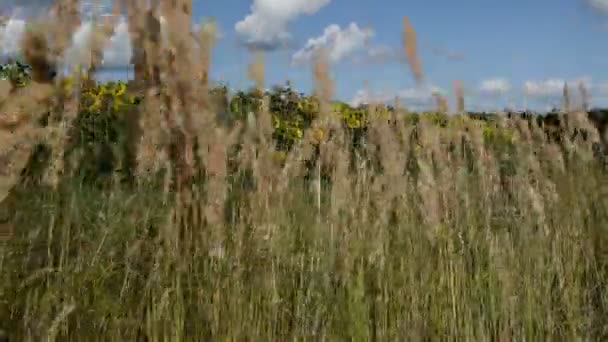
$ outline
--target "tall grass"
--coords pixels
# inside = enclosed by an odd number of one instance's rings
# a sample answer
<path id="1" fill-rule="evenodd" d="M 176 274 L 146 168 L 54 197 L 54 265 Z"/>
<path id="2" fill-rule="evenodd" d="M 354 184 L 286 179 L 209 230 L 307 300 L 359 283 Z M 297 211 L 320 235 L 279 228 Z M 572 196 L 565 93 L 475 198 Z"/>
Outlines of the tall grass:
<path id="1" fill-rule="evenodd" d="M 40 107 L 21 109 L 31 119 L 20 124 L 21 132 L 2 130 L 4 147 L 18 137 L 28 140 L 22 152 L 42 141 L 51 146 L 50 163 L 41 182 L 16 182 L 29 154 L 8 155 L 6 163 L 20 162 L 1 179 L 18 184 L 8 190 L 4 204 L 10 235 L 0 246 L 0 327 L 15 340 L 136 340 L 346 340 L 603 340 L 608 338 L 608 173 L 592 154 L 601 138 L 582 111 L 563 115 L 560 140 L 547 134 L 547 130 L 524 118 L 500 116 L 495 131 L 462 114 L 441 125 L 427 115 L 414 125 L 405 111 L 397 109 L 390 118 L 375 114 L 359 147 L 353 148 L 354 134 L 332 119 L 327 106 L 334 90 L 322 52 L 312 70 L 322 115 L 280 162 L 271 138 L 271 124 L 267 104 L 244 123 L 219 126 L 208 97 L 207 74 L 213 30 L 207 26 L 194 36 L 181 24 L 190 22 L 191 3 L 183 1 L 163 2 L 165 7 L 144 11 L 143 1 L 128 2 L 129 22 L 137 52 L 136 67 L 145 98 L 135 117 L 129 148 L 137 162 L 137 182 L 127 185 L 114 180 L 108 188 L 85 185 L 64 150 L 69 142 L 69 127 L 77 110 L 77 100 L 51 95 L 52 82 L 44 76 L 50 60 L 37 52 L 44 41 L 42 33 L 31 32 L 24 46 L 35 76 L 33 84 L 22 91 L 13 90 L 0 102 L 3 110 L 24 100 Z M 406 51 L 417 79 L 422 77 L 413 30 L 405 20 Z M 259 88 L 263 85 L 263 56 L 257 55 L 249 74 Z M 158 17 L 162 12 L 170 28 L 167 41 L 161 42 Z M 40 128 L 35 115 L 51 110 L 49 125 Z M 59 56 L 60 43 L 45 47 Z M 200 48 L 192 48 L 191 39 L 198 39 Z M 24 132 L 38 132 L 36 140 Z M 64 24 L 63 32 L 74 29 Z"/>

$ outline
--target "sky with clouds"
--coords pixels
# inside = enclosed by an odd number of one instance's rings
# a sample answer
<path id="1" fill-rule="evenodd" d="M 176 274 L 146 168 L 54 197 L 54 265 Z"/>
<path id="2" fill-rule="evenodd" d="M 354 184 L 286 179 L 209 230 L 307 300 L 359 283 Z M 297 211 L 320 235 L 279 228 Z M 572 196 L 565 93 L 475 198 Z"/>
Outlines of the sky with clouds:
<path id="1" fill-rule="evenodd" d="M 591 96 L 593 106 L 608 106 L 608 45 L 603 43 L 608 35 L 608 0 L 470 0 L 466 1 L 426 0 L 237 0 L 213 1 L 193 0 L 193 25 L 206 18 L 214 18 L 219 28 L 218 41 L 212 55 L 211 77 L 228 83 L 231 88 L 244 88 L 253 85 L 247 78 L 247 65 L 250 59 L 249 48 L 265 50 L 265 74 L 267 87 L 289 80 L 300 91 L 309 92 L 313 87 L 311 61 L 319 47 L 326 47 L 336 88 L 336 98 L 354 103 L 371 100 L 390 101 L 397 95 L 402 103 L 416 108 L 432 104 L 432 93 L 437 91 L 451 98 L 454 80 L 461 80 L 464 85 L 468 109 L 500 109 L 509 105 L 516 108 L 529 107 L 541 110 L 553 105 L 559 106 L 564 83 L 571 85 L 571 93 L 576 93 L 580 83 L 584 84 Z M 29 16 L 45 12 L 52 0 L 1 0 L 0 11 L 7 19 L 0 30 L 0 50 L 5 54 L 18 52 L 19 37 Z M 104 54 L 104 62 L 113 69 L 103 77 L 126 77 L 130 51 L 127 22 L 119 20 L 116 32 Z M 404 58 L 401 42 L 402 20 L 406 15 L 417 34 L 417 43 L 424 76 L 424 84 L 416 84 Z M 90 24 L 86 19 L 74 37 L 74 46 L 70 53 L 71 58 L 78 59 L 79 47 L 86 46 Z M 109 11 L 111 0 L 83 1 L 82 11 L 85 15 L 91 12 L 92 3 L 100 4 L 99 12 Z"/>

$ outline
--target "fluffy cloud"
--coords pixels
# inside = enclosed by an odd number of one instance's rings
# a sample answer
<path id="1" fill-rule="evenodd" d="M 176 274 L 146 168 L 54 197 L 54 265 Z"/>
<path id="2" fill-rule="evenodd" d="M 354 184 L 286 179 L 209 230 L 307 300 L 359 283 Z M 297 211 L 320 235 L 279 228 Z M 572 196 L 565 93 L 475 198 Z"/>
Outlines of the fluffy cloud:
<path id="1" fill-rule="evenodd" d="M 561 79 L 554 78 L 545 80 L 537 81 L 530 80 L 525 82 L 523 88 L 523 93 L 528 96 L 533 97 L 543 98 L 560 96 L 562 94 L 565 82 L 565 80 Z"/>
<path id="2" fill-rule="evenodd" d="M 47 10 L 54 0 L 2 0 L 0 3 L 0 12 L 4 13 L 9 12 L 15 15 L 23 16 L 43 14 L 43 11 Z"/>
<path id="3" fill-rule="evenodd" d="M 22 19 L 26 17 L 35 16 L 40 16 L 47 17 L 49 8 L 57 1 L 55 0 L 2 0 L 0 3 L 0 13 L 10 12 Z M 110 12 L 112 0 L 82 0 L 79 2 L 80 6 L 80 13 L 86 18 L 88 18 L 92 12 L 103 13 Z"/>
<path id="4" fill-rule="evenodd" d="M 241 37 L 246 44 L 251 47 L 266 49 L 275 49 L 287 43 L 291 37 L 288 31 L 288 24 L 300 16 L 305 15 L 310 15 L 315 13 L 328 4 L 332 0 L 254 0 L 251 6 L 251 13 L 247 15 L 244 19 L 235 24 L 235 30 Z"/>
<path id="5" fill-rule="evenodd" d="M 0 55 L 7 56 L 14 56 L 19 52 L 21 43 L 20 42 L 26 27 L 26 23 L 24 20 L 15 18 L 9 18 L 4 24 L 0 26 Z"/>
<path id="6" fill-rule="evenodd" d="M 444 93 L 443 89 L 435 86 L 427 85 L 422 86 L 407 88 L 399 91 L 397 95 L 406 107 L 419 108 L 432 106 L 434 103 L 434 94 L 442 94 Z"/>
<path id="7" fill-rule="evenodd" d="M 601 97 L 608 97 L 608 82 L 604 82 L 597 85 L 597 95 L 599 95 Z"/>
<path id="8" fill-rule="evenodd" d="M 493 79 L 483 80 L 479 88 L 480 92 L 485 95 L 502 95 L 509 92 L 511 89 L 511 85 L 507 79 L 501 78 L 497 78 Z"/>
<path id="9" fill-rule="evenodd" d="M 362 49 L 365 45 L 366 40 L 374 34 L 370 30 L 361 29 L 356 23 L 352 23 L 343 29 L 338 25 L 333 24 L 325 28 L 324 32 L 321 36 L 309 39 L 304 48 L 296 52 L 292 57 L 292 64 L 302 64 L 310 61 L 316 52 L 323 48 L 327 49 L 329 61 L 335 63 L 350 55 L 356 51 Z"/>
<path id="10" fill-rule="evenodd" d="M 65 51 L 65 62 L 70 65 L 75 64 L 80 64 L 84 62 L 86 58 L 86 53 L 89 47 L 90 36 L 93 32 L 93 24 L 90 22 L 85 22 L 78 27 L 72 38 L 72 43 L 70 47 Z"/>
<path id="11" fill-rule="evenodd" d="M 589 0 L 587 1 L 590 6 L 598 10 L 603 12 L 608 13 L 608 0 Z"/>
<path id="12" fill-rule="evenodd" d="M 12 15 L 4 23 L 0 23 L 0 54 L 4 56 L 14 56 L 19 54 L 21 49 L 21 40 L 27 24 L 25 17 L 29 15 L 39 14 L 42 11 L 46 11 L 53 2 L 52 0 L 19 0 L 18 6 L 12 6 L 10 2 L 5 6 L 12 11 Z M 87 20 L 77 29 L 72 38 L 73 43 L 66 53 L 66 58 L 74 60 L 82 57 L 82 50 L 88 45 L 88 41 L 92 31 L 92 26 L 91 22 Z M 100 14 L 104 14 L 109 13 L 111 0 L 98 0 L 95 5 L 90 1 L 82 1 L 80 11 L 82 16 L 86 18 L 94 11 Z"/>
<path id="13" fill-rule="evenodd" d="M 381 103 L 387 103 L 393 101 L 396 96 L 405 107 L 416 110 L 433 108 L 435 101 L 434 94 L 443 94 L 444 91 L 438 87 L 430 85 L 423 85 L 419 86 L 407 88 L 394 92 L 387 92 L 373 93 L 365 89 L 357 91 L 353 97 L 349 102 L 352 106 L 357 106 L 363 104 L 368 104 L 372 102 Z"/>
<path id="14" fill-rule="evenodd" d="M 130 42 L 130 38 L 128 30 L 128 25 L 125 18 L 120 17 L 118 23 L 115 28 L 114 33 L 106 44 L 103 50 L 103 60 L 102 65 L 105 67 L 125 67 L 129 65 L 132 53 L 132 48 Z M 66 65 L 76 65 L 86 63 L 90 51 L 90 47 L 94 26 L 93 21 L 86 21 L 81 24 L 72 37 L 72 44 L 66 51 L 64 56 Z"/>
<path id="15" fill-rule="evenodd" d="M 357 107 L 360 105 L 368 104 L 373 102 L 376 103 L 385 103 L 391 100 L 391 97 L 389 93 L 373 93 L 366 89 L 359 89 L 355 94 L 349 102 L 350 106 Z"/>
<path id="16" fill-rule="evenodd" d="M 123 18 L 116 27 L 114 34 L 110 39 L 108 45 L 104 51 L 103 62 L 104 66 L 124 66 L 129 65 L 132 54 L 132 50 L 127 22 Z"/>
<path id="17" fill-rule="evenodd" d="M 107 43 L 103 51 L 103 67 L 129 67 L 132 54 L 132 50 L 127 20 L 123 17 L 119 17 L 113 35 Z M 94 27 L 92 21 L 84 21 L 73 34 L 71 46 L 67 49 L 64 56 L 66 65 L 71 65 L 83 63 L 86 59 L 88 55 L 90 43 Z M 21 39 L 25 30 L 26 24 L 25 20 L 16 18 L 10 18 L 4 25 L 0 25 L 0 56 L 14 56 L 19 54 L 21 46 Z M 161 29 L 164 22 L 161 17 Z M 197 28 L 201 25 L 196 25 L 192 28 Z M 218 37 L 221 33 L 216 33 Z"/>
<path id="18" fill-rule="evenodd" d="M 112 9 L 112 0 L 87 0 L 79 2 L 81 6 L 80 10 L 81 14 L 86 18 L 90 17 L 93 13 L 102 14 L 107 14 L 111 13 Z"/>
<path id="19" fill-rule="evenodd" d="M 569 86 L 578 88 L 582 84 L 587 90 L 591 90 L 593 86 L 591 78 L 587 76 L 568 81 L 558 78 L 554 78 L 543 80 L 529 80 L 524 83 L 523 89 L 523 93 L 528 96 L 538 98 L 552 98 L 561 96 L 563 93 L 564 86 L 567 82 Z"/>
<path id="20" fill-rule="evenodd" d="M 1 7 L 13 8 L 17 6 L 21 7 L 44 8 L 49 6 L 55 1 L 53 0 L 4 0 L 3 2 L 3 6 Z"/>

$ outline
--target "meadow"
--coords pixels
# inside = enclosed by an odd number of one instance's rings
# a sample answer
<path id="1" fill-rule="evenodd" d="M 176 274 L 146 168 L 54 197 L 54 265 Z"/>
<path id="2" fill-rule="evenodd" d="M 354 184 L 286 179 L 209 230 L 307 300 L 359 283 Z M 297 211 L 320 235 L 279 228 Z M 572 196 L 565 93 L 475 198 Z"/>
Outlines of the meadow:
<path id="1" fill-rule="evenodd" d="M 248 74 L 257 87 L 228 96 L 226 87 L 213 85 L 207 77 L 213 40 L 211 23 L 193 34 L 182 24 L 191 20 L 188 6 L 162 8 L 172 35 L 162 43 L 157 13 L 139 8 L 141 1 L 130 2 L 127 9 L 136 53 L 134 81 L 99 83 L 90 77 L 99 63 L 101 47 L 113 28 L 110 22 L 99 31 L 91 50 L 90 67 L 65 77 L 53 75 L 53 65 L 74 30 L 76 1 L 64 1 L 57 21 L 32 26 L 23 39 L 24 66 L 6 66 L 6 79 L 0 82 L 0 201 L 0 331 L 12 341 L 65 340 L 359 340 L 471 340 L 494 341 L 527 340 L 606 340 L 608 336 L 608 142 L 606 112 L 572 108 L 542 116 L 528 113 L 466 114 L 462 95 L 458 95 L 456 113 L 448 113 L 447 100 L 438 95 L 436 111 L 420 113 L 408 111 L 407 103 L 371 104 L 355 108 L 333 99 L 334 87 L 325 56 L 320 52 L 311 71 L 316 86 L 314 94 L 300 94 L 285 85 L 264 92 L 264 62 L 261 53 L 253 57 Z M 416 78 L 421 73 L 416 55 L 414 30 L 404 21 L 404 50 Z"/>

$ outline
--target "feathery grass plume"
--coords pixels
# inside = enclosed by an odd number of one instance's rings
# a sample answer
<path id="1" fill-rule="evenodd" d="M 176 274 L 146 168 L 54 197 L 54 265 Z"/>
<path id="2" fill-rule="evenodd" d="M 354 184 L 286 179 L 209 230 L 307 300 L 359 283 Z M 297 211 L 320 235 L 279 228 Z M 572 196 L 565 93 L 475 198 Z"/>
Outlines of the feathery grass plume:
<path id="1" fill-rule="evenodd" d="M 420 171 L 416 184 L 421 200 L 422 214 L 426 228 L 425 232 L 427 238 L 431 243 L 436 244 L 438 238 L 442 233 L 442 213 L 437 182 L 433 173 L 432 166 L 429 161 L 422 158 L 417 158 L 417 165 Z"/>
<path id="2" fill-rule="evenodd" d="M 229 151 L 237 140 L 237 136 L 240 132 L 240 127 L 236 126 L 231 132 L 226 132 L 226 129 L 222 127 L 216 127 L 213 133 L 212 140 L 209 144 L 204 159 L 207 180 L 207 202 L 204 211 L 208 223 L 212 225 L 218 225 L 222 223 L 224 209 L 228 188 L 228 173 L 227 164 Z"/>
<path id="3" fill-rule="evenodd" d="M 587 137 L 586 141 L 582 141 L 581 134 L 576 134 L 576 137 L 579 138 L 579 142 L 590 147 L 594 143 L 599 143 L 601 140 L 597 127 L 590 121 L 589 116 L 587 112 L 582 110 L 573 110 L 568 113 L 567 118 L 567 128 L 568 132 L 571 137 L 575 136 L 575 132 L 586 132 Z"/>
<path id="4" fill-rule="evenodd" d="M 40 28 L 35 27 L 25 31 L 22 41 L 22 48 L 24 61 L 31 67 L 31 81 L 39 83 L 46 83 L 48 84 L 52 82 L 52 72 L 54 69 L 54 62 L 48 54 L 49 46 L 46 36 L 46 32 L 43 32 Z"/>
<path id="5" fill-rule="evenodd" d="M 7 16 L 1 15 L 0 16 L 0 29 L 4 29 L 6 27 L 6 23 L 7 23 L 9 19 Z M 0 45 L 0 56 L 4 56 L 5 54 L 5 52 L 3 50 L 3 46 Z"/>
<path id="6" fill-rule="evenodd" d="M 208 86 L 209 78 L 209 71 L 211 60 L 211 52 L 216 42 L 217 30 L 215 21 L 211 21 L 202 24 L 198 34 L 198 38 L 201 62 L 201 81 L 204 86 Z"/>
<path id="7" fill-rule="evenodd" d="M 260 138 L 263 139 L 263 144 L 270 144 L 272 129 L 272 117 L 268 107 L 269 105 L 269 97 L 264 93 L 265 74 L 264 55 L 262 50 L 254 50 L 252 56 L 253 60 L 248 64 L 248 78 L 255 83 L 255 95 L 260 102 L 257 113 L 250 113 L 255 115 L 255 124 L 259 134 L 261 134 Z"/>
<path id="8" fill-rule="evenodd" d="M 566 81 L 564 84 L 562 96 L 563 106 L 562 110 L 566 113 L 570 112 L 570 98 L 568 84 Z"/>
<path id="9" fill-rule="evenodd" d="M 466 135 L 472 148 L 475 171 L 475 175 L 479 177 L 478 182 L 480 189 L 480 193 L 483 193 L 487 201 L 491 200 L 491 196 L 497 191 L 499 176 L 497 161 L 491 149 L 486 145 L 485 141 L 483 123 L 476 120 L 466 120 Z M 493 214 L 489 209 L 484 215 L 484 220 L 488 225 Z"/>
<path id="10" fill-rule="evenodd" d="M 25 61 L 32 66 L 32 82 L 24 87 L 12 90 L 9 82 L 3 81 L 2 92 L 6 94 L 0 103 L 0 142 L 2 146 L 0 150 L 0 155 L 2 159 L 0 182 L 0 201 L 4 200 L 10 191 L 17 182 L 32 153 L 33 146 L 41 139 L 41 132 L 38 123 L 41 117 L 50 109 L 53 91 L 48 72 L 50 64 L 46 58 L 47 42 L 41 31 L 26 31 L 22 48 Z"/>
<path id="11" fill-rule="evenodd" d="M 70 130 L 72 122 L 77 117 L 79 106 L 79 100 L 75 95 L 71 98 L 63 102 L 61 106 L 62 110 L 62 115 L 61 120 L 53 125 L 46 128 L 44 140 L 51 148 L 51 153 L 50 162 L 44 173 L 44 183 L 50 185 L 53 189 L 57 189 L 58 185 L 65 174 L 66 169 L 72 165 L 66 165 L 65 155 L 65 151 L 72 139 L 70 135 Z"/>
<path id="12" fill-rule="evenodd" d="M 167 69 L 166 54 L 167 46 L 162 45 L 160 15 L 157 2 L 152 8 L 146 9 L 144 2 L 129 2 L 127 7 L 130 38 L 133 45 L 133 54 L 132 61 L 135 71 L 135 87 L 143 89 L 144 95 L 143 103 L 139 115 L 139 129 L 140 133 L 137 156 L 137 169 L 138 179 L 142 180 L 169 166 L 169 154 L 170 126 L 172 122 L 167 122 L 169 108 L 166 99 L 166 87 L 163 86 L 161 78 Z M 165 189 L 169 188 L 171 184 L 167 183 Z M 167 171 L 167 175 L 172 173 Z"/>
<path id="13" fill-rule="evenodd" d="M 273 128 L 272 123 L 272 114 L 270 111 L 270 95 L 264 91 L 264 56 L 262 50 L 255 50 L 252 56 L 253 60 L 248 67 L 248 76 L 250 80 L 254 82 L 255 86 L 253 93 L 260 105 L 255 106 L 256 112 L 251 114 L 255 114 L 255 126 L 249 125 L 250 129 L 256 128 L 257 132 L 249 131 L 256 134 L 245 141 L 245 144 L 253 144 L 249 153 L 253 153 L 250 166 L 255 182 L 255 191 L 251 199 L 249 219 L 259 222 L 266 229 L 256 230 L 257 234 L 264 234 L 268 233 L 268 217 L 271 212 L 272 203 L 274 198 L 277 194 L 276 187 L 280 173 L 279 166 L 273 162 L 273 158 L 275 151 L 272 139 Z M 249 140 L 252 138 L 257 138 L 254 140 Z"/>
<path id="14" fill-rule="evenodd" d="M 439 113 L 443 114 L 447 113 L 448 109 L 448 103 L 446 98 L 441 94 L 437 92 L 436 91 L 433 95 L 434 99 L 435 97 L 436 105 L 436 111 Z"/>
<path id="15" fill-rule="evenodd" d="M 176 47 L 184 43 L 188 43 L 191 35 L 190 29 L 192 14 L 192 0 L 179 0 L 175 1 L 160 1 L 160 9 L 167 24 L 169 30 L 168 35 L 172 46 Z"/>
<path id="16" fill-rule="evenodd" d="M 416 34 L 415 30 L 410 23 L 408 17 L 403 17 L 402 38 L 402 45 L 405 52 L 406 59 L 414 76 L 414 79 L 419 83 L 421 83 L 423 79 L 422 63 L 418 55 L 417 47 Z"/>
<path id="17" fill-rule="evenodd" d="M 54 18 L 51 20 L 47 19 L 40 25 L 36 25 L 36 26 L 45 28 L 45 31 L 51 33 L 50 36 L 52 42 L 49 47 L 50 49 L 46 52 L 50 59 L 57 60 L 61 58 L 68 47 L 71 44 L 73 35 L 81 24 L 80 11 L 79 13 L 80 0 L 55 0 L 50 11 L 50 18 Z"/>
<path id="18" fill-rule="evenodd" d="M 89 47 L 90 51 L 89 59 L 85 65 L 88 65 L 88 74 L 90 78 L 95 72 L 103 60 L 103 52 L 115 32 L 115 21 L 112 17 L 106 16 L 103 21 L 98 23 L 96 18 L 94 15 Z"/>
<path id="19" fill-rule="evenodd" d="M 144 83 L 147 78 L 147 71 L 146 64 L 147 60 L 146 55 L 146 50 L 144 44 L 150 40 L 153 40 L 158 36 L 160 28 L 160 23 L 158 23 L 158 29 L 146 30 L 150 28 L 147 24 L 146 20 L 150 17 L 142 14 L 147 12 L 146 0 L 133 0 L 124 2 L 126 6 L 128 27 L 132 49 L 131 63 L 134 67 L 134 80 L 138 83 Z M 152 56 L 156 57 L 160 56 Z"/>
<path id="20" fill-rule="evenodd" d="M 465 106 L 464 91 L 462 84 L 462 81 L 458 80 L 454 81 L 454 92 L 457 104 L 457 109 L 458 113 L 463 114 L 464 114 L 465 110 Z"/>
<path id="21" fill-rule="evenodd" d="M 161 12 L 158 0 L 130 1 L 130 30 L 139 37 L 144 57 L 142 68 L 149 77 L 136 116 L 143 117 L 141 149 L 150 166 L 166 163 L 166 179 L 181 178 L 180 158 L 191 159 L 194 176 L 179 187 L 152 183 L 154 172 L 140 174 L 146 180 L 127 188 L 115 187 L 100 189 L 81 183 L 77 175 L 63 174 L 61 192 L 40 185 L 12 187 L 10 211 L 15 213 L 10 226 L 0 225 L 0 240 L 5 230 L 14 230 L 11 242 L 0 246 L 0 324 L 19 340 L 87 340 L 103 335 L 112 340 L 148 339 L 153 340 L 238 340 L 253 336 L 263 340 L 301 339 L 356 340 L 430 340 L 454 335 L 467 340 L 604 340 L 608 299 L 603 290 L 608 282 L 606 224 L 606 172 L 586 157 L 590 147 L 561 126 L 522 117 L 445 116 L 433 113 L 403 115 L 396 104 L 390 121 L 383 115 L 388 108 L 373 101 L 355 110 L 341 103 L 331 108 L 346 117 L 355 114 L 362 125 L 327 125 L 327 113 L 322 113 L 286 153 L 284 167 L 273 161 L 277 149 L 253 124 L 251 136 L 216 125 L 207 99 L 208 51 L 197 51 L 196 35 L 188 32 L 191 1 L 165 1 Z M 53 145 L 51 134 L 66 135 L 55 128 L 55 116 L 72 117 L 79 104 L 47 83 L 34 82 L 23 88 L 0 82 L 0 152 L 18 146 L 7 155 L 0 153 L 0 172 L 9 171 L 19 180 L 18 154 L 29 156 L 32 150 L 20 147 L 42 140 Z M 278 108 L 275 93 L 250 108 L 260 115 L 288 116 L 297 118 L 317 112 L 316 102 L 331 101 L 333 91 L 327 64 L 315 68 L 315 96 Z M 583 129 L 586 112 L 569 112 L 566 129 Z M 166 13 L 167 39 L 160 44 L 160 16 Z M 53 111 L 44 130 L 36 123 L 40 112 Z M 246 100 L 261 101 L 262 92 L 252 91 Z"/>
<path id="22" fill-rule="evenodd" d="M 190 6 L 186 0 L 180 2 L 176 2 L 171 5 L 166 1 L 161 4 L 162 14 L 166 22 L 169 48 L 168 55 L 168 71 L 174 76 L 171 78 L 167 78 L 166 81 L 169 85 L 167 88 L 170 94 L 175 97 L 175 100 L 169 108 L 182 111 L 181 120 L 182 120 L 181 127 L 190 135 L 194 135 L 193 116 L 196 109 L 193 107 L 196 102 L 196 96 L 195 91 L 197 75 L 192 73 L 192 67 L 196 66 L 195 56 L 193 47 L 194 43 L 190 28 L 190 24 L 191 17 Z M 177 119 L 179 113 L 174 113 Z"/>
<path id="23" fill-rule="evenodd" d="M 315 187 L 317 214 L 317 221 L 321 220 L 321 198 L 322 194 L 321 183 L 322 172 L 323 167 L 322 162 L 327 159 L 327 148 L 324 143 L 329 139 L 330 130 L 334 128 L 335 124 L 335 120 L 330 116 L 331 110 L 331 100 L 334 94 L 334 84 L 330 77 L 328 58 L 328 53 L 325 48 L 321 48 L 315 53 L 313 65 L 314 93 L 319 102 L 319 116 L 314 121 L 312 127 L 312 131 L 309 136 L 310 142 L 315 141 L 314 145 L 318 145 L 320 153 L 316 162 Z"/>
<path id="24" fill-rule="evenodd" d="M 209 22 L 202 25 L 198 33 L 201 75 L 201 83 L 199 107 L 202 111 L 198 138 L 199 152 L 199 158 L 203 161 L 206 172 L 207 192 L 206 196 L 207 200 L 203 210 L 207 223 L 211 225 L 218 225 L 223 223 L 224 207 L 228 190 L 227 181 L 228 172 L 227 167 L 228 153 L 235 142 L 241 126 L 237 125 L 229 133 L 225 127 L 217 127 L 215 121 L 212 120 L 212 111 L 220 108 L 212 108 L 209 99 L 208 78 L 211 52 L 215 43 L 216 31 L 215 22 Z"/>
<path id="25" fill-rule="evenodd" d="M 544 145 L 551 142 L 545 140 L 541 143 L 529 148 L 520 149 L 516 152 L 520 153 L 520 161 L 519 165 L 520 169 L 514 181 L 514 191 L 516 195 L 516 200 L 520 202 L 519 206 L 527 212 L 527 216 L 531 222 L 541 228 L 544 233 L 548 233 L 546 223 L 545 200 L 542 196 L 541 188 L 544 182 L 543 165 L 539 157 Z"/>
<path id="26" fill-rule="evenodd" d="M 587 111 L 589 110 L 590 100 L 590 95 L 584 82 L 582 80 L 579 84 L 579 90 L 581 101 L 581 110 L 583 111 Z"/>
<path id="27" fill-rule="evenodd" d="M 352 198 L 352 180 L 349 174 L 350 156 L 348 152 L 346 134 L 345 129 L 339 129 L 330 141 L 331 146 L 329 148 L 332 154 L 333 168 L 331 175 L 332 186 L 331 189 L 331 209 L 332 219 L 339 222 L 340 218 L 340 214 L 348 208 L 349 202 Z"/>
<path id="28" fill-rule="evenodd" d="M 255 87 L 258 91 L 263 92 L 264 90 L 264 56 L 263 51 L 259 50 L 255 50 L 253 54 L 253 61 L 249 63 L 248 70 L 248 75 L 249 79 L 253 81 L 255 85 Z"/>
<path id="29" fill-rule="evenodd" d="M 330 76 L 328 57 L 328 51 L 324 48 L 317 50 L 313 64 L 314 92 L 319 101 L 319 119 L 324 120 L 329 119 L 331 101 L 334 95 L 334 83 Z"/>
<path id="30" fill-rule="evenodd" d="M 222 223 L 227 192 L 227 180 L 228 172 L 227 167 L 228 153 L 234 142 L 240 130 L 239 126 L 233 128 L 233 132 L 228 132 L 222 127 L 216 127 L 215 123 L 211 118 L 213 109 L 209 100 L 208 79 L 211 53 L 215 43 L 216 33 L 215 21 L 201 25 L 198 33 L 199 55 L 201 73 L 200 78 L 201 83 L 199 107 L 203 112 L 199 114 L 203 120 L 199 120 L 200 127 L 198 138 L 200 158 L 205 164 L 207 188 L 206 203 L 203 210 L 207 223 L 211 225 L 218 225 Z"/>
<path id="31" fill-rule="evenodd" d="M 0 202 L 5 200 L 13 188 L 18 182 L 22 170 L 26 165 L 31 154 L 31 150 L 33 146 L 27 138 L 27 132 L 22 132 L 31 128 L 26 126 L 20 130 L 9 133 L 4 130 L 0 130 L 0 140 L 2 144 L 2 148 L 0 151 Z"/>
<path id="32" fill-rule="evenodd" d="M 196 77 L 191 71 L 196 69 L 192 47 L 192 37 L 189 24 L 191 19 L 190 7 L 187 3 L 178 1 L 173 3 L 161 2 L 161 12 L 166 22 L 168 38 L 168 48 L 166 52 L 167 63 L 164 71 L 171 76 L 164 79 L 165 89 L 162 93 L 163 102 L 166 107 L 165 117 L 170 133 L 173 152 L 171 157 L 175 173 L 177 190 L 188 188 L 194 174 L 194 160 L 193 151 L 197 134 L 196 115 Z"/>
<path id="33" fill-rule="evenodd" d="M 137 179 L 144 180 L 160 171 L 167 161 L 162 161 L 167 155 L 167 134 L 168 130 L 161 114 L 164 110 L 158 93 L 153 89 L 149 89 L 140 108 L 138 116 L 139 117 L 138 130 L 139 134 L 137 146 L 137 154 L 136 158 L 137 162 Z"/>
<path id="34" fill-rule="evenodd" d="M 393 119 L 396 119 L 396 115 L 404 108 L 402 108 L 400 99 L 398 95 L 395 95 L 393 99 L 393 103 L 394 111 L 393 109 L 394 117 Z"/>
<path id="35" fill-rule="evenodd" d="M 375 190 L 373 196 L 373 200 L 377 208 L 377 214 L 381 223 L 388 224 L 394 208 L 395 201 L 408 190 L 407 183 L 404 178 L 407 162 L 407 155 L 404 149 L 407 145 L 395 130 L 396 128 L 389 122 L 388 118 L 379 116 L 373 119 L 369 126 L 369 143 L 373 150 L 372 154 L 374 159 L 379 167 L 374 172 L 374 182 L 376 182 Z M 412 127 L 399 127 L 405 130 L 401 133 L 408 135 L 411 131 Z"/>
<path id="36" fill-rule="evenodd" d="M 45 182 L 55 189 L 67 168 L 65 151 L 72 139 L 71 132 L 72 123 L 76 120 L 80 109 L 80 103 L 79 92 L 70 88 L 64 98 L 58 99 L 61 103 L 56 104 L 57 109 L 61 114 L 60 120 L 47 128 L 45 141 L 51 146 L 51 154 L 49 167 L 45 171 Z M 92 29 L 88 38 L 87 51 L 78 51 L 84 59 L 74 62 L 78 65 L 84 65 L 86 70 L 83 76 L 79 68 L 72 70 L 71 78 L 76 81 L 73 86 L 77 88 L 95 85 L 93 74 L 102 60 L 103 49 L 113 34 L 115 23 L 109 19 L 99 25 L 96 20 L 96 12 L 94 14 Z M 77 11 L 79 3 L 67 1 L 59 4 L 58 10 L 69 25 L 60 25 L 54 29 L 65 38 L 52 42 L 59 45 L 53 46 L 55 53 L 61 55 L 66 47 L 64 41 L 68 41 L 80 22 Z M 61 79 L 57 79 L 57 86 Z"/>

